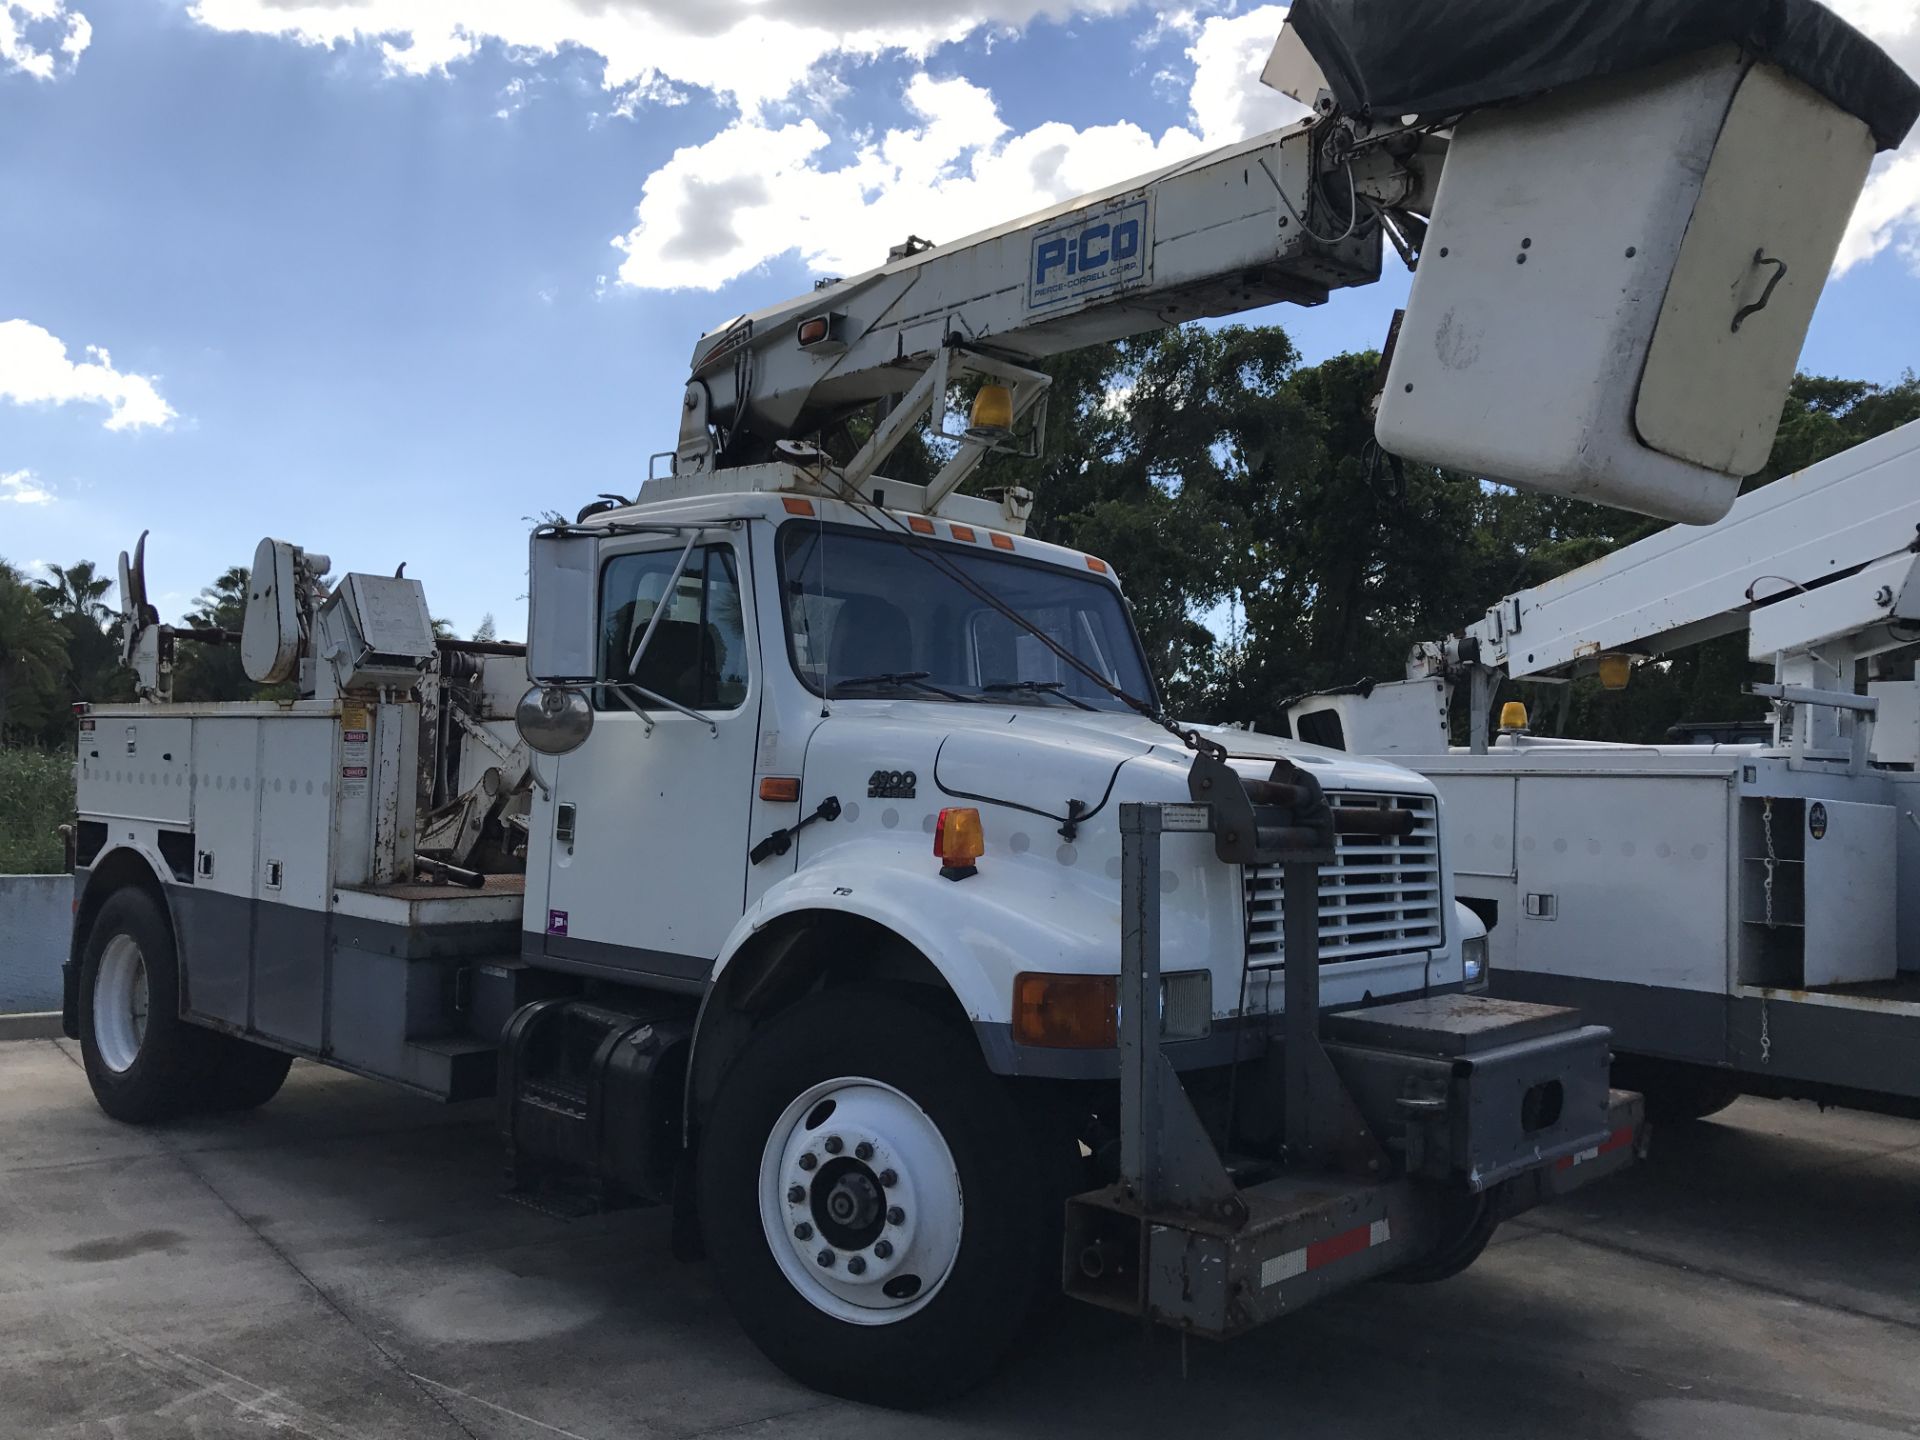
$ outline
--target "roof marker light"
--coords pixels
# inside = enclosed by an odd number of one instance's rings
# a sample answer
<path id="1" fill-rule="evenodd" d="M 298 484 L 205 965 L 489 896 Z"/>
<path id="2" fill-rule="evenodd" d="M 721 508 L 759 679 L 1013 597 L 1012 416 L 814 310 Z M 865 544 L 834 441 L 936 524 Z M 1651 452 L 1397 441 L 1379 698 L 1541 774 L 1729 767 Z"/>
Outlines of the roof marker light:
<path id="1" fill-rule="evenodd" d="M 800 516 L 812 516 L 816 513 L 811 500 L 801 497 L 783 497 L 783 504 L 784 508 L 788 514 Z"/>

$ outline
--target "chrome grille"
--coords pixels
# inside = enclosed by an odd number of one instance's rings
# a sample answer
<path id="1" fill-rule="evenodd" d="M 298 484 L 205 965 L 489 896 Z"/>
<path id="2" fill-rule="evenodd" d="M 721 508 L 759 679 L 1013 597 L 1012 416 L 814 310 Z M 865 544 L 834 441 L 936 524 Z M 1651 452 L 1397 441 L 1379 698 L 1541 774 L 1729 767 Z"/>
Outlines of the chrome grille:
<path id="1" fill-rule="evenodd" d="M 1430 796 L 1328 791 L 1327 800 L 1336 809 L 1405 809 L 1415 813 L 1413 831 L 1404 837 L 1337 836 L 1335 862 L 1321 869 L 1319 892 L 1319 946 L 1322 965 L 1437 948 L 1443 939 L 1436 801 Z M 1280 866 L 1249 867 L 1245 871 L 1244 884 L 1250 931 L 1251 963 L 1258 967 L 1283 963 L 1282 880 Z"/>

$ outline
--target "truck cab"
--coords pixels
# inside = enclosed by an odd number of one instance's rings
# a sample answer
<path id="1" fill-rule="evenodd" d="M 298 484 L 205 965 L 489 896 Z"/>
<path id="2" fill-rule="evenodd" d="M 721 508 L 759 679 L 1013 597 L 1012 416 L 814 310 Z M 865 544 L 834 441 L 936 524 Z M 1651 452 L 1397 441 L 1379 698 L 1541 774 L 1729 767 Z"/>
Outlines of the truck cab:
<path id="1" fill-rule="evenodd" d="M 592 652 L 531 658 L 563 675 L 591 666 L 591 732 L 575 749 L 547 760 L 530 827 L 525 950 L 544 967 L 727 996 L 741 975 L 817 928 L 862 928 L 931 966 L 1001 1074 L 1088 1076 L 1102 1064 L 1079 1030 L 1066 1045 L 1040 1010 L 1016 1016 L 1016 977 L 1088 977 L 1108 988 L 1060 988 L 1108 1012 L 1116 970 L 1121 803 L 1186 799 L 1189 743 L 1152 717 L 1159 701 L 1117 577 L 1102 559 L 1034 540 L 1003 503 L 956 495 L 932 515 L 851 504 L 798 468 L 766 466 L 744 492 L 734 470 L 699 492 L 605 512 L 536 547 L 536 560 L 593 576 L 570 592 L 594 611 L 559 621 Z M 1329 1006 L 1461 987 L 1463 929 L 1439 853 L 1439 811 L 1430 783 L 1408 771 L 1242 731 L 1216 730 L 1237 768 L 1264 777 L 1283 754 L 1311 767 L 1336 805 L 1404 809 L 1417 818 L 1407 838 L 1344 839 L 1321 895 L 1324 999 Z M 1235 874 L 1200 837 L 1167 846 L 1161 878 L 1165 944 L 1183 956 L 1175 984 L 1190 1037 L 1172 1052 L 1195 1063 L 1225 1054 L 1245 1012 L 1264 1012 L 1279 947 L 1277 876 Z M 981 853 L 954 867 L 937 853 L 942 815 L 963 813 Z M 906 501 L 908 487 L 877 480 L 871 490 Z"/>

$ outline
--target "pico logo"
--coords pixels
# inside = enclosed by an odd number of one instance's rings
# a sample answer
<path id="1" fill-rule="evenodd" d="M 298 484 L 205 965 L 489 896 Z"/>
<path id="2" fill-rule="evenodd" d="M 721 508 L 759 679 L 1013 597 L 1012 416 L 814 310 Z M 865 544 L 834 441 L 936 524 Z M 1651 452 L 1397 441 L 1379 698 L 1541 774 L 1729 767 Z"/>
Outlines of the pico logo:
<path id="1" fill-rule="evenodd" d="M 1032 244 L 1027 303 L 1029 310 L 1105 293 L 1145 278 L 1150 250 L 1146 200 L 1134 199 L 1077 213 L 1034 236 Z"/>

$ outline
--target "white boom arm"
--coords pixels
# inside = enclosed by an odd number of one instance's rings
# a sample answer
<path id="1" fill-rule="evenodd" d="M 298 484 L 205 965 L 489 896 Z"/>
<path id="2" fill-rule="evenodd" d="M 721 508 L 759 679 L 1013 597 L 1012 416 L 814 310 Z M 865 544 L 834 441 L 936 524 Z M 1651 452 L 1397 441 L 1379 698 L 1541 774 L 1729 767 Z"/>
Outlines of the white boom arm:
<path id="1" fill-rule="evenodd" d="M 937 505 L 984 455 L 1036 424 L 1047 381 L 1030 363 L 1071 348 L 1283 301 L 1317 305 L 1336 289 L 1378 279 L 1384 235 L 1417 272 L 1390 354 L 1375 429 L 1388 450 L 1490 478 L 1696 523 L 1718 519 L 1768 451 L 1807 327 L 1876 145 L 1867 123 L 1734 43 L 1575 82 L 1542 75 L 1543 92 L 1422 116 L 1343 114 L 1315 78 L 1304 40 L 1284 30 L 1265 78 L 1312 104 L 1313 118 L 939 247 L 910 239 L 884 266 L 719 326 L 695 346 L 673 464 L 682 477 L 762 463 L 818 440 L 843 462 L 845 422 L 875 406 L 874 436 L 845 469 L 861 482 L 923 418 L 960 444 L 926 499 Z M 949 383 L 962 371 L 986 375 L 1011 389 L 1011 417 L 958 433 L 944 426 Z"/>
<path id="2" fill-rule="evenodd" d="M 1511 678 L 1568 676 L 1607 652 L 1653 657 L 1751 626 L 1756 658 L 1770 658 L 1889 617 L 1887 606 L 1870 604 L 1881 588 L 1899 591 L 1879 575 L 1888 562 L 1900 570 L 1912 564 L 1920 511 L 1920 421 L 1743 496 L 1722 521 L 1707 527 L 1675 526 L 1538 586 L 1507 595 L 1461 636 L 1481 664 L 1500 668 Z M 1867 577 L 1867 608 L 1835 612 L 1832 605 L 1851 590 L 1839 577 Z"/>
<path id="3" fill-rule="evenodd" d="M 1743 496 L 1719 523 L 1701 528 L 1676 525 L 1548 582 L 1507 595 L 1459 635 L 1416 646 L 1408 662 L 1409 685 L 1376 687 L 1364 695 L 1316 696 L 1294 708 L 1296 717 L 1329 706 L 1385 749 L 1381 736 L 1422 733 L 1421 706 L 1445 708 L 1452 688 L 1463 677 L 1470 683 L 1471 748 L 1484 750 L 1494 684 L 1501 678 L 1555 681 L 1631 666 L 1745 628 L 1750 659 L 1775 666 L 1774 682 L 1753 691 L 1775 702 L 1776 739 L 1800 757 L 1863 764 L 1877 700 L 1856 690 L 1855 663 L 1920 643 L 1920 422 L 1915 422 Z"/>
<path id="4" fill-rule="evenodd" d="M 1127 335 L 1285 301 L 1318 305 L 1336 288 L 1373 282 L 1380 274 L 1382 228 L 1370 206 L 1426 204 L 1443 142 L 1394 129 L 1392 157 L 1378 139 L 1371 157 L 1354 161 L 1355 191 L 1349 196 L 1344 176 L 1331 203 L 1320 180 L 1326 148 L 1337 140 L 1344 155 L 1367 128 L 1304 121 L 940 247 L 903 246 L 887 265 L 729 323 L 701 339 L 693 359 L 675 462 L 680 473 L 763 461 L 780 440 L 819 434 L 858 408 L 899 397 L 928 382 L 918 405 L 893 407 L 901 433 L 942 402 L 952 362 L 1012 383 L 1018 421 L 1040 400 L 1046 380 L 1019 363 Z M 991 447 L 985 440 L 962 444 L 975 461 Z"/>

